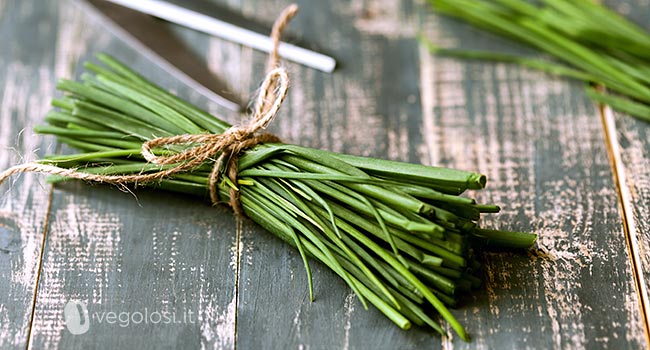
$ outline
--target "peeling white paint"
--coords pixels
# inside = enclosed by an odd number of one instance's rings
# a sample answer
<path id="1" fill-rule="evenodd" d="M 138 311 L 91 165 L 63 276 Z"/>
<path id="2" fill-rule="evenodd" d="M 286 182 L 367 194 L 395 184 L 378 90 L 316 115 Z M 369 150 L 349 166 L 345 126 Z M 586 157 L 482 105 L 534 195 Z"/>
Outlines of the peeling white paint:
<path id="1" fill-rule="evenodd" d="M 436 151 L 439 144 L 439 140 L 437 136 L 436 119 L 434 110 L 435 106 L 435 101 L 437 94 L 437 85 L 435 82 L 435 69 L 436 65 L 434 56 L 430 54 L 426 48 L 421 45 L 418 50 L 421 70 L 420 75 L 421 106 L 423 123 L 423 138 L 425 142 L 428 158 L 422 164 L 435 165 L 439 163 L 439 156 Z"/>
<path id="2" fill-rule="evenodd" d="M 354 304 L 356 297 L 356 293 L 350 292 L 345 298 L 344 309 L 345 315 L 344 322 L 344 328 L 343 349 L 348 350 L 350 346 L 350 334 L 352 318 L 355 308 Z"/>
<path id="3" fill-rule="evenodd" d="M 44 347 L 56 347 L 62 339 L 63 332 L 66 332 L 62 310 L 66 302 L 71 299 L 80 300 L 92 305 L 101 305 L 105 300 L 104 292 L 108 287 L 109 275 L 120 244 L 121 223 L 117 217 L 91 209 L 84 197 L 67 197 L 60 212 L 63 216 L 52 218 L 47 248 L 48 252 L 43 262 L 41 286 L 38 297 L 38 311 L 33 326 L 32 336 L 37 336 Z M 95 277 L 85 280 L 86 284 L 77 286 L 72 290 L 68 289 L 68 276 L 77 280 L 76 274 L 84 273 Z"/>
<path id="4" fill-rule="evenodd" d="M 233 349 L 235 342 L 235 330 L 234 330 L 236 310 L 236 298 L 234 295 L 231 301 L 226 307 L 222 309 L 217 305 L 214 296 L 200 292 L 200 304 L 202 308 L 199 312 L 200 329 L 202 340 L 201 345 L 203 349 Z"/>
<path id="5" fill-rule="evenodd" d="M 46 214 L 49 193 L 48 188 L 38 182 L 40 175 L 30 174 L 22 174 L 7 180 L 0 188 L 0 216 L 16 222 L 20 231 L 16 233 L 18 241 L 16 251 L 5 253 L 10 255 L 6 260 L 11 266 L 11 274 L 4 277 L 8 284 L 4 294 L 13 303 L 13 307 L 24 311 L 16 316 L 6 312 L 0 312 L 3 316 L 0 328 L 0 348 L 5 344 L 23 344 L 26 340 L 39 267 L 43 234 L 42 230 Z M 3 90 L 0 102 L 0 171 L 12 165 L 30 161 L 36 158 L 36 154 L 44 143 L 42 138 L 33 137 L 32 127 L 39 122 L 49 106 L 49 101 L 52 91 L 51 72 L 44 68 L 26 66 L 19 62 L 10 62 L 1 68 L 3 75 Z M 8 305 L 1 303 L 0 308 L 6 310 Z"/>
<path id="6" fill-rule="evenodd" d="M 301 315 L 302 309 L 303 308 L 300 307 L 296 308 L 295 315 L 293 320 L 296 336 L 300 339 L 302 335 L 302 326 Z"/>
<path id="7" fill-rule="evenodd" d="M 234 347 L 236 334 L 235 331 L 239 288 L 237 284 L 233 285 L 232 296 L 230 301 L 225 308 L 221 309 L 217 303 L 216 299 L 211 293 L 204 290 L 205 283 L 201 283 L 201 290 L 199 294 L 201 310 L 200 329 L 202 341 L 201 345 L 203 349 L 207 349 L 211 345 L 213 349 L 230 349 Z M 229 253 L 230 257 L 229 266 L 235 276 L 239 270 L 242 246 L 241 239 L 234 239 L 229 249 Z M 236 236 L 241 237 L 242 227 L 238 222 Z"/>
<path id="8" fill-rule="evenodd" d="M 396 0 L 391 0 L 381 1 L 373 0 L 369 1 L 365 0 L 355 0 L 351 2 L 349 12 L 354 13 L 354 26 L 360 31 L 367 35 L 381 35 L 388 38 L 395 39 L 405 36 L 414 36 L 416 29 L 413 21 L 408 21 L 403 18 L 403 12 L 401 9 L 402 1 Z"/>
<path id="9" fill-rule="evenodd" d="M 549 322 L 549 329 L 545 330 L 555 349 L 582 349 L 592 340 L 586 338 L 587 315 L 596 305 L 585 304 L 579 293 L 588 277 L 579 274 L 597 274 L 593 266 L 609 261 L 612 254 L 622 254 L 606 244 L 597 246 L 593 235 L 598 234 L 619 246 L 624 245 L 621 232 L 596 232 L 593 227 L 604 218 L 618 219 L 616 192 L 606 183 L 588 183 L 594 169 L 603 169 L 603 176 L 610 177 L 599 121 L 594 109 L 576 102 L 571 86 L 559 80 L 550 79 L 543 74 L 500 64 L 485 66 L 444 58 L 433 58 L 422 48 L 420 54 L 420 72 L 428 77 L 421 77 L 424 136 L 431 163 L 441 162 L 456 168 L 480 171 L 488 176 L 488 190 L 470 194 L 480 201 L 502 204 L 504 210 L 497 216 L 487 216 L 482 222 L 483 226 L 516 229 L 533 229 L 539 234 L 538 251 L 530 257 L 530 272 L 542 273 L 541 283 L 531 280 L 526 296 L 509 293 L 515 287 L 508 282 L 517 271 L 511 271 L 504 256 L 488 256 L 486 291 L 490 315 L 497 319 L 507 317 L 518 308 L 530 308 L 517 300 L 535 295 L 543 296 L 537 311 L 542 322 Z M 561 146 L 560 158 L 554 163 L 565 172 L 537 179 L 538 155 L 542 148 L 552 147 L 552 142 Z M 501 329 L 503 322 L 491 322 L 475 330 L 474 339 L 511 330 Z M 427 36 L 442 46 L 447 33 L 429 29 Z M 607 290 L 620 290 L 622 294 L 611 297 L 628 297 L 625 293 L 635 291 L 628 285 Z M 642 326 L 630 332 L 627 337 L 640 341 Z M 609 337 L 602 337 L 603 341 L 624 335 L 610 330 L 603 330 Z M 624 306 L 628 317 L 634 318 L 637 311 L 632 307 Z M 614 278 L 629 278 L 629 270 L 617 269 L 622 274 Z M 450 341 L 444 339 L 442 345 L 445 350 L 454 347 Z M 468 115 L 468 106 L 475 108 L 474 115 Z M 528 218 L 529 222 L 519 222 L 518 217 Z M 604 201 L 606 212 L 598 212 Z M 635 301 L 625 301 L 632 306 Z"/>
<path id="10" fill-rule="evenodd" d="M 57 78 L 71 78 L 74 72 L 74 68 L 82 54 L 87 51 L 86 45 L 88 44 L 90 36 L 94 31 L 88 29 L 90 26 L 85 17 L 76 6 L 72 6 L 68 3 L 61 3 L 59 7 L 58 35 L 57 39 L 54 72 Z"/>

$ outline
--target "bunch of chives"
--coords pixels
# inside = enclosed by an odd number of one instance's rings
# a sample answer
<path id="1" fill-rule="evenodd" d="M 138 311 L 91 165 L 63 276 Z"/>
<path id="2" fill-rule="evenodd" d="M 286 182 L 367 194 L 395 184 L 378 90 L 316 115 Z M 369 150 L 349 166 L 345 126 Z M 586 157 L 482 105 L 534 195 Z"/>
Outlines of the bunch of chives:
<path id="1" fill-rule="evenodd" d="M 525 0 L 430 0 L 434 8 L 440 13 L 463 20 L 475 26 L 512 39 L 538 49 L 554 57 L 557 61 L 550 61 L 491 52 L 457 50 L 438 48 L 431 44 L 431 50 L 442 55 L 466 58 L 512 62 L 554 74 L 581 80 L 589 84 L 586 88 L 587 95 L 597 102 L 609 105 L 613 108 L 643 120 L 650 121 L 650 37 L 647 32 L 618 14 L 592 0 L 540 0 L 537 5 Z M 594 84 L 605 86 L 607 91 L 594 88 Z"/>
<path id="2" fill-rule="evenodd" d="M 529 248 L 536 240 L 535 234 L 484 229 L 478 226 L 480 214 L 499 212 L 497 205 L 477 204 L 473 199 L 459 196 L 462 192 L 485 188 L 486 176 L 471 172 L 352 156 L 285 144 L 261 144 L 240 154 L 238 180 L 235 184 L 224 175 L 219 185 L 221 199 L 227 203 L 231 187 L 237 189 L 245 215 L 297 249 L 303 259 L 309 282 L 310 297 L 314 299 L 308 256 L 326 265 L 349 285 L 364 306 L 372 304 L 402 329 L 408 329 L 413 324 L 430 327 L 443 335 L 443 330 L 430 313 L 435 310 L 464 339 L 468 339 L 467 333 L 446 307 L 456 305 L 461 295 L 480 286 L 480 264 L 474 251 L 488 245 L 515 248 Z M 87 72 L 77 81 L 61 80 L 56 87 L 67 95 L 51 103 L 57 108 L 46 115 L 47 124 L 34 128 L 39 133 L 55 135 L 59 141 L 80 150 L 79 154 L 47 156 L 42 162 L 94 174 L 114 175 L 154 172 L 166 167 L 145 162 L 140 153 L 143 142 L 159 137 L 184 134 L 223 133 L 230 125 L 167 92 L 108 55 L 98 55 L 102 64 L 86 63 Z M 188 172 L 146 185 L 166 190 L 206 197 L 209 175 L 213 164 L 206 163 Z M 153 151 L 159 154 L 168 154 L 182 150 L 176 146 Z M 65 180 L 52 176 L 51 181 Z"/>

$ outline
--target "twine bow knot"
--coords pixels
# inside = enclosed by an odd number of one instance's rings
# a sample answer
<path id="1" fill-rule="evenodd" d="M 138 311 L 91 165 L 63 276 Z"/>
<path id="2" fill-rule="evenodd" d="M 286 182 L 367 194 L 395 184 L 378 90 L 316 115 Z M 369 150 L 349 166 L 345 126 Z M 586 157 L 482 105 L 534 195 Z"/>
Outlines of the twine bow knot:
<path id="1" fill-rule="evenodd" d="M 251 148 L 260 143 L 273 143 L 280 142 L 280 138 L 268 133 L 258 134 L 258 131 L 266 128 L 274 118 L 281 106 L 287 94 L 289 83 L 288 74 L 284 68 L 279 67 L 268 72 L 261 86 L 253 114 L 249 123 L 241 126 L 233 126 L 221 134 L 189 134 L 157 138 L 143 143 L 141 153 L 146 160 L 154 164 L 163 165 L 180 164 L 165 171 L 163 177 L 167 177 L 177 173 L 189 170 L 206 162 L 219 153 L 209 178 L 209 186 L 211 201 L 215 204 L 219 202 L 218 183 L 222 167 L 226 163 L 225 172 L 233 184 L 237 184 L 238 156 L 243 150 Z M 199 144 L 175 154 L 166 156 L 155 155 L 152 151 L 153 148 L 190 144 Z M 229 189 L 230 204 L 237 215 L 243 214 L 238 199 L 238 191 L 234 188 Z M 272 101 L 269 97 L 273 97 Z"/>

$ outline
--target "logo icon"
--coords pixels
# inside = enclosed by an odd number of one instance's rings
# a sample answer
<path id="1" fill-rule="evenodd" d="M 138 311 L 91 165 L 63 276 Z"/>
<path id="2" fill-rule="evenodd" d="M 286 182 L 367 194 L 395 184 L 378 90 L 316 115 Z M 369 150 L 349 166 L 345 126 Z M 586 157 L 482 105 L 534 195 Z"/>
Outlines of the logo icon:
<path id="1" fill-rule="evenodd" d="M 81 301 L 75 300 L 69 300 L 64 307 L 63 314 L 64 312 L 64 321 L 69 332 L 74 335 L 78 335 L 86 333 L 89 329 L 90 323 L 89 315 L 86 303 Z"/>

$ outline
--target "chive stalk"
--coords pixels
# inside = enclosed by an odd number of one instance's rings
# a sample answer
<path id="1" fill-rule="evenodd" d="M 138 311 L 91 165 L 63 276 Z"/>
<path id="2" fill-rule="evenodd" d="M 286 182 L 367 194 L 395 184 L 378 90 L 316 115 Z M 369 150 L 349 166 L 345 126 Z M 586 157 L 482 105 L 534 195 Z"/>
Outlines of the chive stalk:
<path id="1" fill-rule="evenodd" d="M 542 0 L 534 3 L 524 0 L 430 0 L 431 4 L 439 13 L 465 21 L 475 26 L 535 48 L 554 57 L 554 61 L 500 53 L 440 48 L 424 39 L 432 52 L 444 56 L 514 63 L 549 73 L 586 82 L 587 96 L 596 102 L 606 104 L 615 109 L 645 121 L 650 121 L 650 36 L 646 31 L 599 3 L 589 0 Z M 594 91 L 593 84 L 605 87 L 602 91 Z"/>

